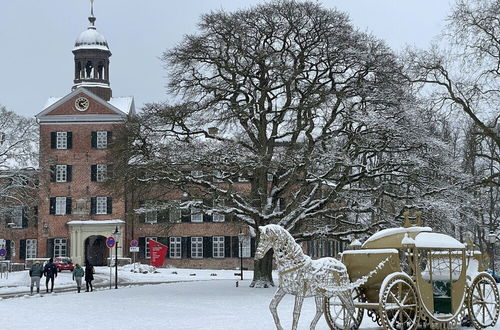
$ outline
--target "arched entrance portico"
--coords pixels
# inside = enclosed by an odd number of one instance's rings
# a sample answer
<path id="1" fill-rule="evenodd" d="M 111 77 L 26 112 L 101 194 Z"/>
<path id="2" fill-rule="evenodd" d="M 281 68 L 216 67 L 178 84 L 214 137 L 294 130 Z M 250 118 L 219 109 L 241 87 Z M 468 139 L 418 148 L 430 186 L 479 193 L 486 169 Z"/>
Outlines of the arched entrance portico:
<path id="1" fill-rule="evenodd" d="M 89 261 L 92 265 L 97 266 L 103 266 L 107 265 L 107 258 L 109 255 L 109 249 L 106 245 L 106 237 L 99 235 L 93 235 L 85 239 L 84 246 L 84 251 L 85 261 Z"/>
<path id="2" fill-rule="evenodd" d="M 84 264 L 86 257 L 94 265 L 106 265 L 109 251 L 105 244 L 107 237 L 111 236 L 117 227 L 120 232 L 124 233 L 125 225 L 124 221 L 120 220 L 76 220 L 68 222 L 71 239 L 70 247 L 71 245 L 70 255 L 74 263 Z M 118 242 L 118 256 L 119 258 L 123 256 L 122 243 Z M 125 236 L 122 233 L 122 238 Z"/>

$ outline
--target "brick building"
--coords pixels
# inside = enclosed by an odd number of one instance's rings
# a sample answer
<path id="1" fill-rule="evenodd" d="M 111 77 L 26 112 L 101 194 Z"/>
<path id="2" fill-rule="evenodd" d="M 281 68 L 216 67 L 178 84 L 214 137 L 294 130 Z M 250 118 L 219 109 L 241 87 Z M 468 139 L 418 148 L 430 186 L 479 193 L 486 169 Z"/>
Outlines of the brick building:
<path id="1" fill-rule="evenodd" d="M 234 268 L 239 266 L 239 258 L 242 253 L 246 267 L 252 268 L 255 245 L 247 226 L 232 220 L 232 216 L 201 211 L 195 207 L 187 210 L 171 208 L 167 211 L 154 211 L 138 214 L 133 211 L 152 198 L 145 196 L 136 197 L 130 192 L 119 194 L 120 188 L 111 192 L 105 187 L 106 178 L 112 173 L 112 167 L 107 163 L 110 147 L 114 137 L 127 118 L 136 114 L 133 97 L 113 97 L 110 81 L 109 61 L 111 54 L 107 41 L 96 29 L 92 10 L 89 27 L 78 36 L 73 49 L 74 59 L 74 84 L 69 94 L 58 98 L 50 98 L 41 112 L 36 115 L 40 128 L 39 159 L 40 164 L 37 214 L 25 228 L 11 228 L 6 226 L 0 233 L 0 244 L 10 245 L 8 259 L 22 263 L 25 259 L 68 256 L 78 263 L 88 260 L 95 265 L 105 265 L 110 253 L 104 242 L 117 228 L 123 235 L 118 245 L 118 257 L 131 257 L 128 247 L 131 240 L 138 240 L 140 249 L 138 261 L 149 262 L 149 239 L 156 240 L 170 247 L 166 263 L 178 267 L 205 268 Z M 178 192 L 172 191 L 166 197 L 171 201 L 186 199 Z M 246 236 L 240 241 L 238 234 L 244 232 Z M 166 187 L 159 187 L 160 190 L 171 191 Z"/>

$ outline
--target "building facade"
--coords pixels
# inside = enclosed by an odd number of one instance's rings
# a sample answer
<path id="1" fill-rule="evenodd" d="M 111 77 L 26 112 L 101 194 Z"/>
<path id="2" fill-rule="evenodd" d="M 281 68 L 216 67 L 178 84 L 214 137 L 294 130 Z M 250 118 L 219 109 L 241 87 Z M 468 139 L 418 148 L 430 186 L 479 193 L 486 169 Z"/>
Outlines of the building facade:
<path id="1" fill-rule="evenodd" d="M 77 39 L 72 51 L 74 55 L 74 83 L 70 92 L 62 97 L 49 99 L 43 110 L 36 115 L 40 130 L 39 153 L 39 187 L 37 191 L 38 203 L 31 214 L 15 211 L 15 226 L 10 225 L 0 230 L 0 248 L 8 246 L 8 259 L 19 263 L 33 258 L 70 257 L 77 263 L 90 262 L 94 265 L 106 265 L 112 252 L 105 246 L 106 238 L 117 230 L 122 234 L 118 246 L 118 258 L 133 258 L 144 263 L 150 262 L 149 240 L 155 240 L 169 247 L 166 263 L 175 267 L 196 268 L 238 268 L 242 257 L 246 268 L 253 268 L 255 241 L 248 228 L 228 215 L 207 212 L 197 208 L 183 209 L 173 207 L 165 211 L 156 210 L 140 213 L 134 211 L 149 201 L 149 196 L 134 196 L 119 186 L 113 191 L 106 187 L 106 181 L 113 173 L 109 160 L 110 147 L 128 117 L 135 115 L 134 99 L 130 97 L 113 97 L 110 81 L 110 62 L 111 52 L 105 38 L 95 28 L 96 19 L 92 11 L 89 19 L 90 25 Z M 138 240 L 140 251 L 135 257 L 128 251 L 132 240 Z M 178 192 L 173 191 L 168 196 L 169 201 L 181 201 L 184 197 Z"/>

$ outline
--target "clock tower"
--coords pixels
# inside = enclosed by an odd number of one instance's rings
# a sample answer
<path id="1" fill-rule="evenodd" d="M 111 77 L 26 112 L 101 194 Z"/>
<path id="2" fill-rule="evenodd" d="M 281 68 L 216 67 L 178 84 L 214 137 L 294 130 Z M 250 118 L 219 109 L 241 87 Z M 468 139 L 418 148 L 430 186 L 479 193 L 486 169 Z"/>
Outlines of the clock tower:
<path id="1" fill-rule="evenodd" d="M 73 50 L 75 65 L 74 85 L 73 89 L 80 87 L 84 87 L 108 102 L 112 96 L 112 91 L 110 87 L 109 76 L 109 58 L 112 55 L 107 42 L 103 35 L 98 32 L 95 26 L 96 18 L 93 11 L 93 1 L 91 1 L 91 14 L 88 18 L 90 23 L 89 27 L 79 35 L 75 43 Z"/>
<path id="2" fill-rule="evenodd" d="M 94 265 L 106 265 L 109 251 L 105 244 L 106 238 L 117 229 L 122 233 L 123 242 L 127 239 L 125 221 L 125 198 L 122 190 L 118 187 L 114 187 L 114 191 L 109 190 L 105 183 L 113 174 L 113 161 L 110 156 L 111 148 L 118 131 L 122 129 L 128 117 L 134 115 L 135 109 L 133 97 L 113 97 L 109 81 L 109 59 L 111 55 L 106 39 L 96 29 L 92 0 L 90 26 L 79 35 L 72 50 L 75 62 L 74 84 L 69 93 L 62 97 L 50 98 L 44 108 L 36 117 L 40 127 L 39 153 L 40 177 L 38 214 L 38 257 L 71 257 L 75 263 L 89 262 Z M 123 256 L 122 248 L 124 244 L 120 243 L 117 256 Z"/>

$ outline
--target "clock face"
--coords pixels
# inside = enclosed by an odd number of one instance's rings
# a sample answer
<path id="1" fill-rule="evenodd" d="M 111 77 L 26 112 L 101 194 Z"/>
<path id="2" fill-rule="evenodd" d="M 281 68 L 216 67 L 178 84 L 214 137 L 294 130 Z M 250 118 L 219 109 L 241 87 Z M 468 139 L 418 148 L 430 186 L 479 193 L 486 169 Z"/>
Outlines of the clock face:
<path id="1" fill-rule="evenodd" d="M 75 100 L 75 108 L 79 111 L 86 111 L 89 107 L 89 101 L 87 98 L 83 97 L 80 97 Z"/>

